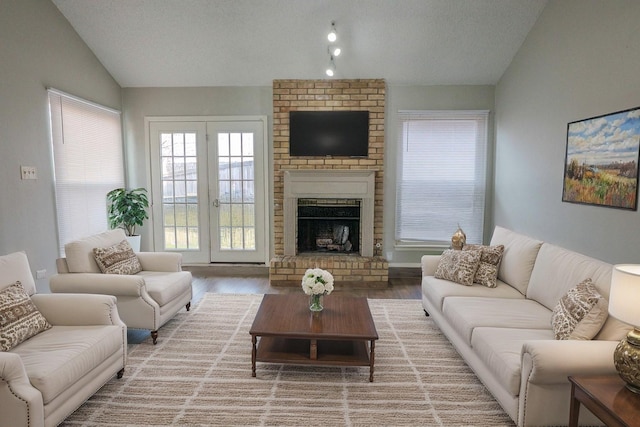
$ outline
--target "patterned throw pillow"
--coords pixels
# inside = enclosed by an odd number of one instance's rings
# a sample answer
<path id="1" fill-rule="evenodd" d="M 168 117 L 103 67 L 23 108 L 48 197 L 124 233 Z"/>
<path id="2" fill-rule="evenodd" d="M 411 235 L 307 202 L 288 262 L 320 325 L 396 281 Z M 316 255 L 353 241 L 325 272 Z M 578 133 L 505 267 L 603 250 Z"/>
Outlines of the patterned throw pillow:
<path id="1" fill-rule="evenodd" d="M 141 264 L 127 240 L 122 240 L 120 243 L 106 248 L 94 248 L 93 251 L 96 262 L 102 273 L 111 274 L 132 275 L 142 271 Z"/>
<path id="2" fill-rule="evenodd" d="M 28 295 L 21 283 L 17 282 L 0 291 L 0 351 L 7 351 L 37 334 L 52 327 L 52 326 L 39 311 Z"/>
<path id="3" fill-rule="evenodd" d="M 560 300 L 553 311 L 551 321 L 554 334 L 556 339 L 561 340 L 573 339 L 586 340 L 590 340 L 600 331 L 608 316 L 608 302 L 597 290 L 591 279 L 586 279 L 575 287 L 569 290 Z"/>
<path id="4" fill-rule="evenodd" d="M 439 261 L 434 277 L 436 278 L 449 280 L 467 286 L 471 286 L 479 264 L 481 256 L 481 251 L 467 251 L 453 250 L 449 249 L 444 251 Z"/>
<path id="5" fill-rule="evenodd" d="M 497 280 L 498 270 L 504 251 L 504 245 L 488 246 L 471 244 L 463 246 L 463 251 L 474 250 L 480 250 L 482 253 L 480 262 L 475 276 L 473 282 L 490 288 L 495 288 L 497 285 Z"/>

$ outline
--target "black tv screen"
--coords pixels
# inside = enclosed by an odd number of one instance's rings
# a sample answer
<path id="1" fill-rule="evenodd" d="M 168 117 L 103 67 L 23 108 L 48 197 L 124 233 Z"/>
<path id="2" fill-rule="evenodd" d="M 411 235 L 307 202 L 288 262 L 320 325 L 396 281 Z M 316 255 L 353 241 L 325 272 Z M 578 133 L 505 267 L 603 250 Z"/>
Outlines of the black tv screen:
<path id="1" fill-rule="evenodd" d="M 368 145 L 369 111 L 290 111 L 290 139 L 289 150 L 290 156 L 335 156 L 368 157 Z"/>

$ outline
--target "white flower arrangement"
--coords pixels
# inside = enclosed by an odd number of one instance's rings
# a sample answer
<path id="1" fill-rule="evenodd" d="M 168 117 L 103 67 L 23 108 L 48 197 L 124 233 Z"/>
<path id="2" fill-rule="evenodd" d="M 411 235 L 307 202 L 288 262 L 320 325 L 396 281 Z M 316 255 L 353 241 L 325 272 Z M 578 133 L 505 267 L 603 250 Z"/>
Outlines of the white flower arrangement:
<path id="1" fill-rule="evenodd" d="M 334 290 L 334 279 L 331 273 L 322 269 L 316 268 L 314 269 L 308 269 L 305 273 L 302 280 L 302 286 L 303 290 L 306 295 L 328 295 Z"/>

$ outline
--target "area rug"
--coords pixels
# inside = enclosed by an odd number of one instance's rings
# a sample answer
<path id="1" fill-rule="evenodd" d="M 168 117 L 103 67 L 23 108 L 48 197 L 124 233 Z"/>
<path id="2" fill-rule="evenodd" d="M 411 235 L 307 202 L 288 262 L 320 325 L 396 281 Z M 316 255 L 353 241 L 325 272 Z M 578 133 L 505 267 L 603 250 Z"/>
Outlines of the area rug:
<path id="1" fill-rule="evenodd" d="M 364 367 L 316 367 L 257 363 L 257 377 L 251 377 L 251 338 L 248 332 L 261 300 L 261 295 L 207 294 L 191 312 L 182 311 L 161 329 L 157 346 L 153 346 L 150 340 L 131 346 L 125 376 L 119 380 L 114 378 L 65 421 L 64 426 L 369 426 L 514 426 L 510 419 L 471 371 L 431 320 L 425 316 L 419 300 L 370 299 L 369 303 L 379 336 L 376 346 L 375 375 L 373 384 L 369 382 L 369 369 Z"/>

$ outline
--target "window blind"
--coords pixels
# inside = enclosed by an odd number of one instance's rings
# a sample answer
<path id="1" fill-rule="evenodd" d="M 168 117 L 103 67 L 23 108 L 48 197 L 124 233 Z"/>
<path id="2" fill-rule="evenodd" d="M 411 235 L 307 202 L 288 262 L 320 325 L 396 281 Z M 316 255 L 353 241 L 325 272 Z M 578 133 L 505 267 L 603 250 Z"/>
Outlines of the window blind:
<path id="1" fill-rule="evenodd" d="M 70 241 L 107 230 L 106 192 L 124 186 L 124 167 L 121 122 L 120 112 L 50 89 L 48 93 L 49 98 L 54 165 L 58 235 L 60 255 L 64 257 L 64 244 Z"/>
<path id="2" fill-rule="evenodd" d="M 396 216 L 396 244 L 421 242 L 427 245 L 449 245 L 451 236 L 459 226 L 465 231 L 468 243 L 482 243 L 484 218 L 487 158 L 487 133 L 488 111 L 399 111 L 399 143 Z"/>

